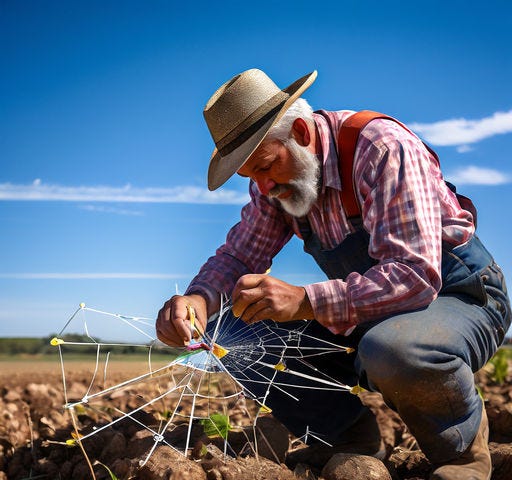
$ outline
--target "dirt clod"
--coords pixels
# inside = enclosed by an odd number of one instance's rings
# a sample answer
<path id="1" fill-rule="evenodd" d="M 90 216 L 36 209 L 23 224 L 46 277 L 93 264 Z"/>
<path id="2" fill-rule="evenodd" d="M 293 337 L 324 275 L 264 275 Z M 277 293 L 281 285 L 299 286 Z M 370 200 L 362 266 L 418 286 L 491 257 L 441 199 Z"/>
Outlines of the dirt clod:
<path id="1" fill-rule="evenodd" d="M 326 480 L 351 480 L 355 479 L 380 480 L 392 480 L 389 472 L 383 463 L 379 460 L 370 456 L 338 453 L 331 458 L 322 470 L 322 477 Z"/>

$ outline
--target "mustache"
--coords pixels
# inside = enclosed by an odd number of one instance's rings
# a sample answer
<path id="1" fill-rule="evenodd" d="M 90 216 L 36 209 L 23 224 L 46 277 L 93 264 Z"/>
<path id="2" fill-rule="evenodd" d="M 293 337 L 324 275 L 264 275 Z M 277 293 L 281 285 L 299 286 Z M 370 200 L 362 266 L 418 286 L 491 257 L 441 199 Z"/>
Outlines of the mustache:
<path id="1" fill-rule="evenodd" d="M 287 191 L 292 187 L 290 184 L 278 184 L 272 188 L 268 193 L 268 197 L 270 198 L 274 198 Z"/>

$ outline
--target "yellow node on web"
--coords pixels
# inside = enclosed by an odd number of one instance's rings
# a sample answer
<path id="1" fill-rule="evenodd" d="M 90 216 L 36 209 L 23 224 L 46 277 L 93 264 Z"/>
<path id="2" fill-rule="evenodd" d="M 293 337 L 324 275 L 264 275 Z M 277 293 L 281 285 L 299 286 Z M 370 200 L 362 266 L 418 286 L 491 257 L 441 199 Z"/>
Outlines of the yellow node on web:
<path id="1" fill-rule="evenodd" d="M 346 347 L 346 353 L 349 354 L 355 352 L 355 349 L 350 347 Z"/>
<path id="2" fill-rule="evenodd" d="M 267 406 L 262 404 L 260 407 L 260 413 L 271 413 L 272 411 L 272 409 L 271 408 Z"/>
<path id="3" fill-rule="evenodd" d="M 79 307 L 82 309 L 86 308 L 85 307 L 85 303 L 83 302 L 79 304 Z"/>
<path id="4" fill-rule="evenodd" d="M 53 346 L 57 346 L 65 343 L 66 342 L 62 339 L 55 337 L 51 339 L 50 344 Z"/>
<path id="5" fill-rule="evenodd" d="M 74 439 L 69 439 L 65 441 L 66 445 L 71 446 L 75 446 L 76 444 L 76 440 Z"/>
<path id="6" fill-rule="evenodd" d="M 196 316 L 194 307 L 190 306 L 192 305 L 187 304 L 186 307 L 189 318 L 192 324 L 195 322 Z"/>
<path id="7" fill-rule="evenodd" d="M 220 359 L 229 353 L 229 350 L 228 350 L 223 347 L 219 345 L 214 343 L 212 347 L 212 351 L 215 356 Z"/>
<path id="8" fill-rule="evenodd" d="M 284 363 L 280 362 L 274 366 L 274 369 L 279 371 L 283 371 L 286 370 L 286 365 Z"/>
<path id="9" fill-rule="evenodd" d="M 359 385 L 356 385 L 350 389 L 350 393 L 356 395 L 362 394 L 361 393 L 366 391 L 366 389 L 365 389 Z"/>

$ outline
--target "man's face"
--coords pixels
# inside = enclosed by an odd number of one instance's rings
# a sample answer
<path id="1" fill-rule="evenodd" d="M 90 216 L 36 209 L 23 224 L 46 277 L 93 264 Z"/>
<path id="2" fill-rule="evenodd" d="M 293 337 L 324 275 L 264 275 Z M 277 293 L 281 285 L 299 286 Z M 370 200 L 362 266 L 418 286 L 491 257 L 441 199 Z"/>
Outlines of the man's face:
<path id="1" fill-rule="evenodd" d="M 285 211 L 294 216 L 299 217 L 307 214 L 318 197 L 319 162 L 315 154 L 305 147 L 301 146 L 292 138 L 284 144 L 277 140 L 270 140 L 263 142 L 244 165 L 237 171 L 241 176 L 248 177 L 255 181 L 262 194 L 278 200 Z"/>

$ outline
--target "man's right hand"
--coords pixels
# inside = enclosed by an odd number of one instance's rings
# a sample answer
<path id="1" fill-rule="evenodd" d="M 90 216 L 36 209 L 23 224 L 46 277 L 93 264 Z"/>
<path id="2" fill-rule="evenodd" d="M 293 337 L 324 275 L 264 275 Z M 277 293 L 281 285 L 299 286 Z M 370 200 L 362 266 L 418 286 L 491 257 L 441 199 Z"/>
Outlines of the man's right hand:
<path id="1" fill-rule="evenodd" d="M 172 297 L 167 301 L 159 312 L 156 324 L 156 331 L 158 339 L 170 346 L 186 346 L 190 341 L 193 334 L 191 327 L 190 308 L 192 308 L 196 317 L 195 322 L 197 329 L 201 332 L 205 331 L 207 320 L 207 305 L 205 300 L 202 296 L 195 294 L 184 296 L 176 295 Z"/>

